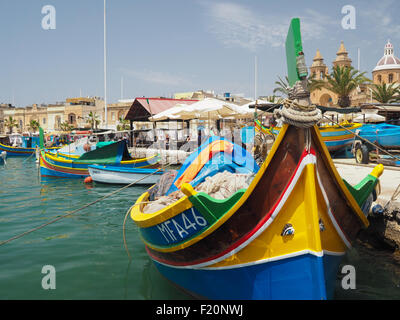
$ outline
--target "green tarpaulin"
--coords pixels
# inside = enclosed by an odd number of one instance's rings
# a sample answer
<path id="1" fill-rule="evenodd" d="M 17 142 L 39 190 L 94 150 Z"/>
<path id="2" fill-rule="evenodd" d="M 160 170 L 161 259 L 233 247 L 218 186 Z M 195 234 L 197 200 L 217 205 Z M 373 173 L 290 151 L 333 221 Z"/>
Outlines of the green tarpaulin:
<path id="1" fill-rule="evenodd" d="M 75 162 L 91 164 L 101 163 L 102 164 L 112 164 L 119 163 L 122 161 L 132 160 L 128 150 L 126 140 L 120 140 L 122 141 L 115 142 L 96 149 L 92 151 L 83 154 L 81 157 L 74 161 Z"/>

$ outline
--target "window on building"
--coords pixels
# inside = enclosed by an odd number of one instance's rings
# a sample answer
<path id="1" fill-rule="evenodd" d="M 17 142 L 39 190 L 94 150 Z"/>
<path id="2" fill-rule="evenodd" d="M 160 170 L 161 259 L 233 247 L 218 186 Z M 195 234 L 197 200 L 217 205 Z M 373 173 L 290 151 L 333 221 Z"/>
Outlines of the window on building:
<path id="1" fill-rule="evenodd" d="M 388 78 L 388 82 L 391 83 L 393 82 L 393 74 L 389 74 Z"/>
<path id="2" fill-rule="evenodd" d="M 46 124 L 46 118 L 43 118 L 42 121 L 43 124 Z"/>
<path id="3" fill-rule="evenodd" d="M 21 120 L 19 120 L 19 127 L 22 128 L 23 126 L 23 121 Z"/>
<path id="4" fill-rule="evenodd" d="M 378 82 L 381 83 L 382 81 L 382 77 L 383 76 L 379 75 L 377 77 Z"/>
<path id="5" fill-rule="evenodd" d="M 115 121 L 115 112 L 113 112 L 112 111 L 111 116 L 112 121 Z"/>
<path id="6" fill-rule="evenodd" d="M 75 124 L 76 122 L 76 115 L 74 113 L 70 113 L 68 116 L 68 120 L 70 124 Z"/>
<path id="7" fill-rule="evenodd" d="M 324 73 L 322 70 L 320 73 L 320 79 L 324 79 Z"/>

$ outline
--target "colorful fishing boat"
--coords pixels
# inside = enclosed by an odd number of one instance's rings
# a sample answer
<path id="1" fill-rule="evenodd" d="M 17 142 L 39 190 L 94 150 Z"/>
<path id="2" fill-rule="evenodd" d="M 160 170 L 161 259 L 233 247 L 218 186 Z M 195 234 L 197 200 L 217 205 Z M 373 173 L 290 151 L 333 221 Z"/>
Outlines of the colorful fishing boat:
<path id="1" fill-rule="evenodd" d="M 360 129 L 359 134 L 362 138 L 366 139 L 371 142 L 380 146 L 387 149 L 400 149 L 400 126 L 383 123 L 380 124 L 366 124 Z"/>
<path id="2" fill-rule="evenodd" d="M 41 176 L 53 177 L 76 178 L 84 178 L 89 176 L 88 166 L 94 164 L 119 166 L 123 167 L 148 168 L 154 167 L 158 163 L 160 159 L 158 155 L 146 158 L 137 159 L 133 159 L 130 155 L 128 150 L 126 141 L 122 140 L 85 153 L 78 158 L 67 158 L 44 151 L 40 151 L 40 172 Z"/>
<path id="3" fill-rule="evenodd" d="M 326 125 L 318 127 L 320 131 L 322 138 L 330 152 L 338 151 L 352 144 L 354 140 L 354 135 L 347 130 L 349 130 L 354 133 L 362 127 L 363 125 L 359 123 L 346 123 L 348 122 L 337 125 Z M 255 125 L 256 129 L 266 134 L 271 134 L 278 135 L 280 128 L 278 127 L 274 127 L 268 128 L 263 126 L 259 120 L 255 120 Z"/>
<path id="4" fill-rule="evenodd" d="M 138 185 L 151 185 L 155 184 L 159 181 L 160 177 L 165 171 L 160 169 L 133 168 L 112 166 L 106 165 L 89 165 L 88 168 L 89 173 L 93 181 L 100 183 L 111 184 L 130 184 L 134 182 Z"/>
<path id="5" fill-rule="evenodd" d="M 151 189 L 138 198 L 130 213 L 132 219 L 138 227 L 148 254 L 161 274 L 185 291 L 197 297 L 216 299 L 332 299 L 339 264 L 360 229 L 368 226 L 367 215 L 372 202 L 377 197 L 379 178 L 384 166 L 379 165 L 355 187 L 342 180 L 335 167 L 317 125 L 299 127 L 284 123 L 266 159 L 247 188 L 240 189 L 226 199 L 216 199 L 203 192 L 195 191 L 191 179 L 193 174 L 187 175 L 184 169 L 174 181 L 181 181 L 179 188 L 184 196 L 156 212 L 145 211 L 151 200 Z M 303 78 L 298 62 L 302 54 L 299 19 L 293 18 L 286 43 L 289 81 L 297 80 L 296 86 Z M 182 169 L 192 167 L 190 161 L 183 165 Z M 185 175 L 187 180 L 178 180 Z"/>
<path id="6" fill-rule="evenodd" d="M 21 134 L 20 138 L 19 136 L 21 145 L 17 146 L 7 145 L 0 143 L 0 151 L 6 151 L 8 156 L 30 156 L 34 154 L 37 147 L 40 147 L 40 137 L 38 136 L 22 136 Z M 55 150 L 61 147 L 58 146 L 54 147 L 48 148 L 48 150 Z"/>

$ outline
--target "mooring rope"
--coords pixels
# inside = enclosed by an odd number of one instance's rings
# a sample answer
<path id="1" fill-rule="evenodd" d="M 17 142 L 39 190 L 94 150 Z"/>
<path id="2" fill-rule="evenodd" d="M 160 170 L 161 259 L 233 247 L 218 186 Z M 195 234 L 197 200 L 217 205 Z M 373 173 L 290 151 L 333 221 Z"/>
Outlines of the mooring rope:
<path id="1" fill-rule="evenodd" d="M 29 157 L 25 159 L 22 163 L 24 163 L 34 155 L 36 155 L 36 149 L 35 152 L 32 153 Z"/>
<path id="2" fill-rule="evenodd" d="M 138 179 L 131 183 L 104 196 L 96 200 L 77 209 L 60 216 L 50 221 L 39 226 L 24 232 L 6 240 L 0 242 L 0 246 L 1 246 L 12 241 L 20 238 L 26 235 L 43 228 L 60 220 L 64 218 L 74 214 L 86 208 L 107 198 L 131 186 L 162 170 L 162 168 L 159 168 L 159 169 L 139 179 Z"/>
<path id="3" fill-rule="evenodd" d="M 305 128 L 309 128 L 316 124 L 321 119 L 322 115 L 321 111 L 314 105 L 310 105 L 308 106 L 299 104 L 292 99 L 286 98 L 283 103 L 282 109 L 278 109 L 274 110 L 274 114 L 277 119 L 281 118 L 286 123 L 298 127 Z"/>
<path id="4" fill-rule="evenodd" d="M 130 261 L 131 259 L 131 258 L 128 247 L 127 248 L 126 236 L 125 229 L 125 225 L 128 215 L 131 211 L 133 207 L 139 205 L 147 203 L 150 203 L 150 201 L 145 201 L 137 203 L 136 203 L 129 208 L 126 213 L 125 216 L 123 224 L 123 235 L 124 247 Z"/>

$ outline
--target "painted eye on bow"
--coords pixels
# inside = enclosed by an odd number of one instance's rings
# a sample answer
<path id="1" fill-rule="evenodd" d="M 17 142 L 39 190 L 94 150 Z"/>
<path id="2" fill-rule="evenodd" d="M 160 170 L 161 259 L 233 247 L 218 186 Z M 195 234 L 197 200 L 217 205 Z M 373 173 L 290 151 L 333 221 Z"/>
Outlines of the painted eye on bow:
<path id="1" fill-rule="evenodd" d="M 294 226 L 293 228 L 292 224 L 286 224 L 283 229 L 281 233 L 281 236 L 285 236 L 294 235 L 295 231 Z"/>

